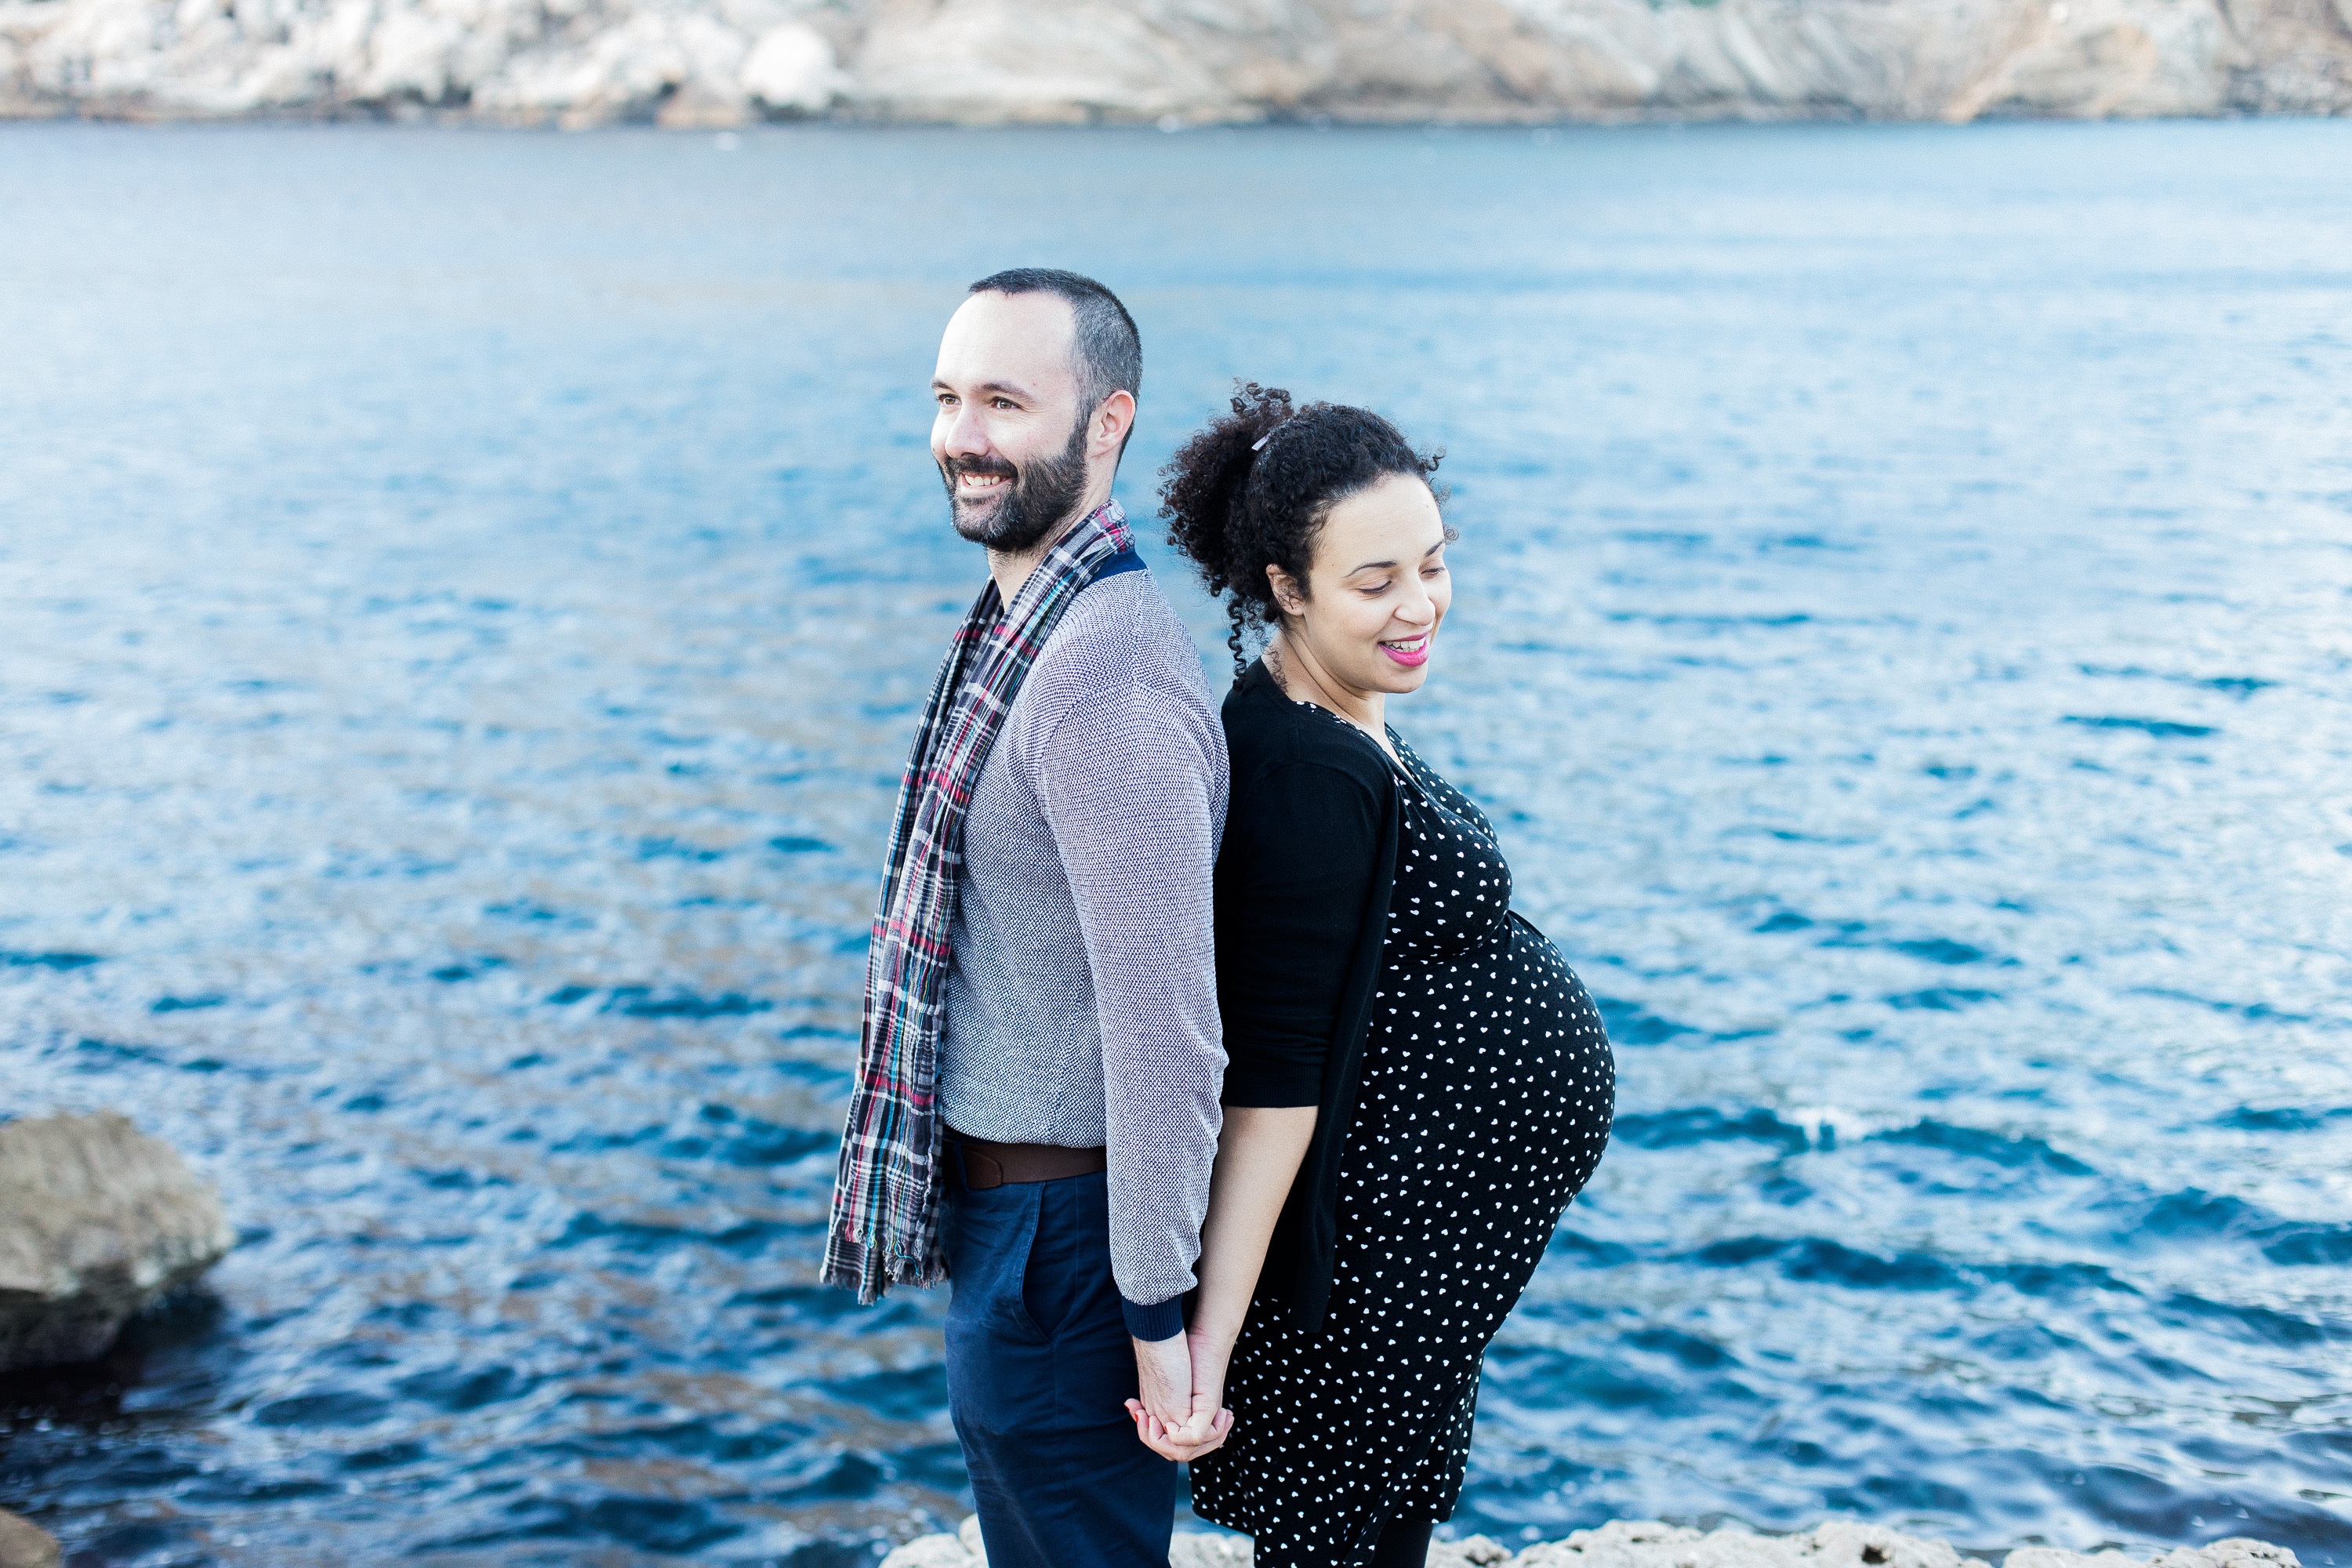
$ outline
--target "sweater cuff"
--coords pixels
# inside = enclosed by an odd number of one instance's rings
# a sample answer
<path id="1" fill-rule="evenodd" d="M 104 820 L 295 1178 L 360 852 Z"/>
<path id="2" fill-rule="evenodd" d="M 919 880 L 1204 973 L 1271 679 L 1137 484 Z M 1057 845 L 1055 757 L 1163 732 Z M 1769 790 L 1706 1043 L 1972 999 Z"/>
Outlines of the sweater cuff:
<path id="1" fill-rule="evenodd" d="M 1156 1304 L 1142 1305 L 1122 1296 L 1121 1302 L 1126 1327 L 1133 1339 L 1148 1342 L 1159 1342 L 1177 1336 L 1184 1331 L 1181 1295 Z"/>

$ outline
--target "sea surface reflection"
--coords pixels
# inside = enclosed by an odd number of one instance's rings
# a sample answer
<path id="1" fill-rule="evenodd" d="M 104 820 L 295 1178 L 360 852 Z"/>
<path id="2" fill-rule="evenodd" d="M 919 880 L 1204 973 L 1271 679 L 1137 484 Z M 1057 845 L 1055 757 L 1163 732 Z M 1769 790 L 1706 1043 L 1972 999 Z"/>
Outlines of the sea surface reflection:
<path id="1" fill-rule="evenodd" d="M 1523 901 L 1608 1005 L 1622 1076 L 1617 1142 L 1492 1356 L 1460 1529 L 1515 1542 L 1622 1515 L 1794 1528 L 1844 1512 L 1993 1547 L 2269 1536 L 2325 1564 L 2352 1554 L 2352 123 L 1517 132 L 1002 132 L 788 129 L 741 136 L 495 134 L 358 128 L 0 127 L 0 1108 L 121 1107 L 219 1178 L 246 1237 L 202 1299 L 145 1322 L 109 1366 L 10 1383 L 0 1489 L 95 1564 L 850 1563 L 967 1504 L 943 1401 L 937 1294 L 865 1310 L 814 1283 L 884 820 L 917 704 L 980 563 L 948 531 L 925 451 L 929 353 L 963 282 L 1002 265 L 1051 261 L 1102 275 L 1142 321 L 1150 376 L 1124 494 L 1147 515 L 1152 469 L 1237 374 L 1381 407 L 1450 453 L 1459 596 L 1435 681 L 1396 721 L 1503 825 Z M 1220 618 L 1148 545 L 1216 669 Z"/>

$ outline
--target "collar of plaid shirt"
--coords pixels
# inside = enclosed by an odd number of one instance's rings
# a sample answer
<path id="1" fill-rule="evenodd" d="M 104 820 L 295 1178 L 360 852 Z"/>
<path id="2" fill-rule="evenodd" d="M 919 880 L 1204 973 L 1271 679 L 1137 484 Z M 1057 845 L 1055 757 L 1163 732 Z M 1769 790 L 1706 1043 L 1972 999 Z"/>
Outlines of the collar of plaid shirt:
<path id="1" fill-rule="evenodd" d="M 937 1114 L 936 1079 L 952 920 L 961 870 L 961 833 L 976 780 L 1032 663 L 1076 594 L 1132 551 L 1124 512 L 1115 500 L 1089 514 L 1052 548 L 1005 607 L 992 580 L 958 629 L 931 691 L 899 790 L 889 855 L 869 944 L 858 1068 L 840 1153 L 824 1270 L 826 1281 L 856 1290 L 861 1303 L 876 1300 L 894 1283 L 929 1285 L 945 1277 L 938 1228 L 941 1125 Z"/>

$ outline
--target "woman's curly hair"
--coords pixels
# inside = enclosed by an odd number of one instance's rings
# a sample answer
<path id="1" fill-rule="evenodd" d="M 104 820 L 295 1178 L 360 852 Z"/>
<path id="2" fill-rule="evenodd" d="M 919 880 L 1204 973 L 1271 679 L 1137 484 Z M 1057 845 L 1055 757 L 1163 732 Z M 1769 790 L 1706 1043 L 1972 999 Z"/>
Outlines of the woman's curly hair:
<path id="1" fill-rule="evenodd" d="M 1160 470 L 1161 510 L 1171 545 L 1196 564 L 1212 595 L 1226 597 L 1236 678 L 1245 671 L 1244 632 L 1277 625 L 1281 616 L 1265 569 L 1277 566 L 1305 590 L 1317 537 L 1333 505 L 1392 475 L 1410 475 L 1428 482 L 1444 454 L 1419 454 L 1390 421 L 1366 409 L 1321 402 L 1295 407 L 1288 391 L 1237 382 L 1230 414 L 1194 435 Z M 1432 486 L 1441 506 L 1446 496 Z"/>

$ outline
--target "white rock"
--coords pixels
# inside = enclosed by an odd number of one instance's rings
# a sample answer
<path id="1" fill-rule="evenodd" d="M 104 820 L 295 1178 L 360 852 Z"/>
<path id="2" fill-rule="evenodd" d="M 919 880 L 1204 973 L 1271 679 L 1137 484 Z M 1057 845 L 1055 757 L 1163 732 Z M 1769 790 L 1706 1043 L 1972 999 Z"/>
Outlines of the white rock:
<path id="1" fill-rule="evenodd" d="M 1526 1549 L 1517 1561 L 1516 1568 L 1648 1568 L 1654 1563 L 1672 1563 L 1675 1550 L 1700 1541 L 1701 1531 L 1655 1521 L 1612 1521 L 1596 1529 L 1573 1531 L 1564 1542 L 1540 1544 Z"/>
<path id="2" fill-rule="evenodd" d="M 1706 1533 L 1654 1521 L 1612 1521 L 1597 1530 L 1575 1531 L 1565 1542 L 1529 1548 L 1514 1560 L 1514 1568 L 1985 1568 L 1974 1559 L 1964 1559 L 1948 1544 L 1903 1534 L 1884 1526 L 1836 1519 L 1801 1535 L 1766 1536 L 1730 1528 Z"/>
<path id="3" fill-rule="evenodd" d="M 882 1560 L 881 1568 L 984 1568 L 987 1561 L 976 1516 L 967 1516 L 956 1535 L 936 1534 L 921 1537 L 898 1547 Z M 1171 1538 L 1169 1559 L 1171 1568 L 1248 1568 L 1252 1561 L 1251 1543 L 1244 1538 L 1194 1531 L 1178 1532 Z M 1498 1563 L 1507 1560 L 1507 1552 L 1494 1560 Z"/>
<path id="4" fill-rule="evenodd" d="M 827 110 L 847 87 L 847 78 L 838 69 L 832 44 L 813 29 L 795 21 L 768 27 L 752 45 L 740 70 L 740 86 L 747 95 L 772 110 L 815 113 Z"/>
<path id="5" fill-rule="evenodd" d="M 1961 1555 L 1948 1543 L 1906 1535 L 1883 1525 L 1843 1520 L 1832 1520 L 1793 1541 L 1811 1541 L 1807 1561 L 1822 1568 L 1864 1568 L 1872 1564 L 1884 1564 L 1887 1568 L 1960 1568 Z"/>
<path id="6" fill-rule="evenodd" d="M 47 1532 L 12 1513 L 0 1509 L 0 1568 L 58 1568 L 61 1561 L 60 1543 Z"/>
<path id="7" fill-rule="evenodd" d="M 430 103 L 449 96 L 451 62 L 465 36 L 462 24 L 456 18 L 441 15 L 425 5 L 396 9 L 383 18 L 369 36 L 362 71 L 352 85 L 359 96 L 368 99 L 394 99 L 408 95 Z"/>
<path id="8" fill-rule="evenodd" d="M 1150 8 L 1076 0 L 882 0 L 875 28 L 856 66 L 858 94 L 871 106 L 897 118 L 974 121 L 1069 122 L 1104 117 L 1139 120 L 1187 110 L 1228 110 L 1232 98 L 1168 31 L 1150 26 Z"/>
<path id="9" fill-rule="evenodd" d="M 1252 1544 L 1246 1538 L 1190 1531 L 1177 1533 L 1171 1540 L 1169 1556 L 1170 1568 L 1249 1568 L 1253 1561 Z"/>
<path id="10" fill-rule="evenodd" d="M 236 1237 L 215 1187 L 194 1176 L 172 1148 L 138 1131 L 127 1119 L 110 1112 L 89 1116 L 59 1115 L 0 1123 L 0 1368 L 91 1359 L 103 1352 L 129 1317 L 163 1294 L 192 1282 L 235 1246 Z"/>
<path id="11" fill-rule="evenodd" d="M 2249 1538 L 2229 1538 L 2198 1548 L 2180 1548 L 2154 1560 L 2148 1568 L 2300 1568 L 2296 1555 L 2286 1548 Z M 2352 29 L 2352 18 L 2347 18 L 2347 26 Z"/>
<path id="12" fill-rule="evenodd" d="M 881 1560 L 880 1568 L 974 1568 L 975 1560 L 955 1535 L 938 1533 L 917 1538 L 896 1548 Z"/>

